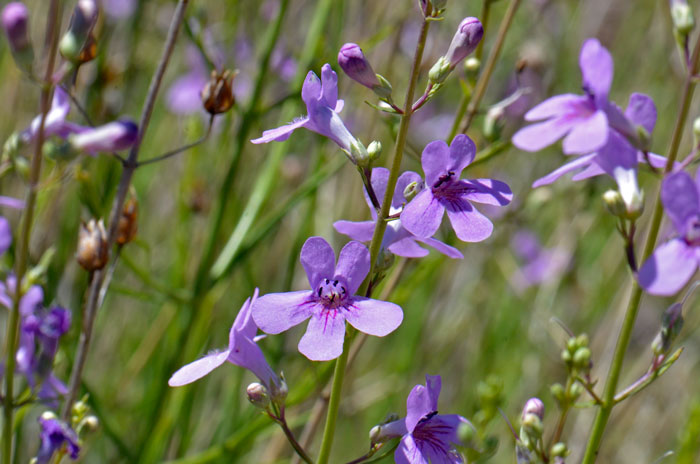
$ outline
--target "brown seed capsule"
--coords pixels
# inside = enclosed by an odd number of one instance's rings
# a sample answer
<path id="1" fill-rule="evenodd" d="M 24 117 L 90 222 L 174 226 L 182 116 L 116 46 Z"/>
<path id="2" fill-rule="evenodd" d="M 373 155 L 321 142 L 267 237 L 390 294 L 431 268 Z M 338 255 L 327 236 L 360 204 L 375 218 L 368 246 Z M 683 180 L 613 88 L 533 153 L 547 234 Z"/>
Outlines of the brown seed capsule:
<path id="1" fill-rule="evenodd" d="M 83 64 L 92 61 L 97 55 L 97 42 L 93 33 L 90 33 L 84 46 L 79 55 L 78 60 L 80 64 Z"/>
<path id="2" fill-rule="evenodd" d="M 206 111 L 213 115 L 224 113 L 231 109 L 235 102 L 235 100 L 232 89 L 233 75 L 228 69 L 220 73 L 213 69 L 210 80 L 201 91 L 201 100 Z"/>
<path id="3" fill-rule="evenodd" d="M 96 221 L 93 219 L 86 224 L 82 223 L 80 227 L 78 245 L 76 256 L 78 263 L 86 270 L 90 272 L 104 268 L 108 260 L 108 251 L 106 234 L 102 220 Z"/>
<path id="4" fill-rule="evenodd" d="M 136 235 L 138 228 L 138 204 L 136 199 L 134 196 L 130 196 L 125 202 L 118 224 L 117 237 L 116 241 L 120 245 L 124 245 L 132 241 Z"/>

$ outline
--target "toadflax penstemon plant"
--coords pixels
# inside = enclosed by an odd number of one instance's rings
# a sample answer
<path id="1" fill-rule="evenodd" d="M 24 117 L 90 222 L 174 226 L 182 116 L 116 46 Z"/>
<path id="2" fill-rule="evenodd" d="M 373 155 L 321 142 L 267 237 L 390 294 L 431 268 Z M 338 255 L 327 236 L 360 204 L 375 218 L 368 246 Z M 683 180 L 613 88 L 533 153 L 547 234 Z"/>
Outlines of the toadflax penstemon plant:
<path id="1" fill-rule="evenodd" d="M 464 5 L 443 0 L 415 0 L 402 3 L 269 0 L 256 6 L 189 0 L 167 3 L 105 0 L 8 2 L 0 19 L 8 45 L 0 90 L 19 109 L 0 126 L 8 132 L 0 160 L 0 209 L 0 305 L 4 352 L 0 366 L 2 419 L 1 462 L 304 462 L 312 464 L 390 462 L 409 464 L 502 462 L 532 463 L 660 462 L 672 423 L 690 436 L 700 422 L 700 409 L 692 407 L 692 375 L 685 375 L 676 343 L 689 332 L 700 241 L 700 185 L 694 169 L 700 156 L 700 118 L 695 121 L 693 146 L 682 144 L 700 68 L 700 46 L 690 5 L 685 0 L 669 0 L 668 15 L 645 16 L 647 8 L 629 9 L 624 22 L 608 13 L 571 16 L 552 2 L 484 1 Z M 616 103 L 632 77 L 624 48 L 627 35 L 637 43 L 667 20 L 681 58 L 660 78 L 641 62 L 633 85 L 650 94 L 630 93 L 624 108 Z M 670 411 L 656 442 L 639 437 L 645 415 L 609 423 L 615 407 L 644 391 Z M 657 317 L 637 318 L 645 294 L 677 298 Z M 700 446 L 682 433 L 674 447 L 680 462 L 695 462 Z M 526 156 L 519 152 L 559 151 L 571 160 L 542 177 L 548 156 Z M 564 334 L 555 363 L 544 351 L 555 345 L 544 336 L 543 319 L 556 322 L 555 338 Z M 662 39 L 644 48 L 657 69 L 670 60 Z M 635 323 L 656 334 L 648 351 L 631 344 Z M 683 77 L 678 111 L 659 88 L 664 81 L 675 93 L 674 74 Z M 628 301 L 621 328 L 608 306 L 621 299 Z M 673 367 L 678 383 L 668 395 L 659 379 Z M 619 275 L 630 276 L 630 295 L 618 296 Z M 623 366 L 647 366 L 636 378 Z M 669 149 L 660 155 L 655 146 L 669 138 Z M 578 23 L 594 36 L 578 36 Z M 29 104 L 38 95 L 38 111 Z"/>

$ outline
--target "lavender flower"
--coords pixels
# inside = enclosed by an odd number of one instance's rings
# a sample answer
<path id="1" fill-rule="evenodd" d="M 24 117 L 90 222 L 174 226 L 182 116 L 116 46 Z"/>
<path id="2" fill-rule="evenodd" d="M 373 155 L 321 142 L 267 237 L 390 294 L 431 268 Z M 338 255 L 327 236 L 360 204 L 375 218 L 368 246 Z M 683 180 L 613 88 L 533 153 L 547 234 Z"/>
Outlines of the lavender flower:
<path id="1" fill-rule="evenodd" d="M 187 115 L 195 113 L 202 110 L 202 102 L 200 96 L 200 92 L 209 80 L 209 73 L 206 64 L 198 50 L 193 47 L 187 49 L 185 54 L 186 60 L 190 68 L 188 72 L 176 79 L 169 88 L 166 95 L 166 105 L 171 112 L 178 115 Z"/>
<path id="2" fill-rule="evenodd" d="M 595 39 L 588 39 L 583 44 L 579 59 L 579 63 L 583 77 L 583 87 L 586 95 L 582 96 L 567 94 L 556 96 L 544 101 L 529 111 L 524 118 L 529 121 L 547 120 L 524 128 L 514 135 L 512 141 L 515 146 L 525 151 L 538 151 L 565 136 L 563 143 L 563 151 L 567 154 L 589 154 L 601 148 L 608 141 L 609 125 L 607 113 L 610 106 L 607 100 L 613 74 L 613 61 L 609 52 Z"/>
<path id="3" fill-rule="evenodd" d="M 348 77 L 362 85 L 372 90 L 381 85 L 371 65 L 364 55 L 359 45 L 352 43 L 346 43 L 341 48 L 338 54 L 338 64 Z"/>
<path id="4" fill-rule="evenodd" d="M 26 6 L 21 2 L 11 2 L 4 7 L 2 13 L 2 26 L 6 33 L 11 50 L 13 54 L 20 54 L 32 46 L 28 36 L 28 31 L 29 13 Z"/>
<path id="5" fill-rule="evenodd" d="M 523 264 L 518 271 L 512 277 L 513 284 L 519 291 L 523 291 L 529 287 L 547 282 L 561 275 L 567 267 L 569 260 L 569 253 L 562 249 L 558 248 L 549 249 L 543 248 L 536 237 L 530 231 L 522 230 L 515 234 L 511 242 L 511 246 L 515 252 L 522 260 Z"/>
<path id="6" fill-rule="evenodd" d="M 433 238 L 422 238 L 414 236 L 404 228 L 400 218 L 396 218 L 387 223 L 387 227 L 381 247 L 398 256 L 413 258 L 424 257 L 429 253 L 417 243 L 423 243 L 432 247 L 449 257 L 462 260 L 463 255 L 455 248 Z M 371 221 L 354 222 L 341 220 L 334 223 L 334 228 L 340 233 L 348 236 L 352 239 L 362 242 L 367 242 L 371 241 L 377 218 L 377 214 L 365 190 L 365 199 L 369 207 L 372 218 Z M 421 182 L 420 176 L 414 172 L 406 171 L 399 177 L 392 200 L 390 215 L 394 216 L 400 214 L 405 203 L 405 199 L 403 195 L 404 189 L 413 182 Z M 384 198 L 389 176 L 389 170 L 385 168 L 374 168 L 372 172 L 371 181 L 373 189 L 379 199 Z"/>
<path id="7" fill-rule="evenodd" d="M 84 128 L 77 133 L 69 137 L 69 141 L 75 149 L 84 151 L 95 156 L 98 152 L 111 152 L 124 150 L 129 148 L 137 141 L 139 129 L 137 125 L 132 121 L 126 120 L 115 121 L 95 128 Z"/>
<path id="8" fill-rule="evenodd" d="M 297 119 L 289 124 L 273 129 L 264 131 L 262 137 L 252 140 L 252 143 L 257 144 L 287 140 L 293 131 L 302 127 L 328 137 L 349 154 L 354 152 L 362 145 L 348 130 L 338 114 L 342 109 L 344 104 L 343 100 L 338 100 L 337 75 L 328 63 L 322 67 L 321 81 L 312 70 L 307 75 L 302 88 L 302 98 L 307 107 L 308 115 Z"/>
<path id="9" fill-rule="evenodd" d="M 80 450 L 79 440 L 77 435 L 68 424 L 58 419 L 51 413 L 45 413 L 38 418 L 41 429 L 40 437 L 41 441 L 41 445 L 35 461 L 36 464 L 46 464 L 50 462 L 54 454 L 65 446 L 72 460 L 76 460 L 79 456 Z"/>
<path id="10" fill-rule="evenodd" d="M 8 220 L 0 215 L 0 255 L 4 254 L 10 247 L 12 243 L 12 234 L 11 227 Z"/>
<path id="11" fill-rule="evenodd" d="M 463 19 L 459 25 L 446 54 L 445 58 L 449 65 L 452 69 L 476 49 L 483 36 L 483 27 L 478 18 L 472 17 L 468 17 Z"/>
<path id="12" fill-rule="evenodd" d="M 490 179 L 481 179 L 461 180 L 460 176 L 463 169 L 473 161 L 476 151 L 474 143 L 468 136 L 461 134 L 456 136 L 449 147 L 444 141 L 433 141 L 426 146 L 422 154 L 422 166 L 425 173 L 425 188 L 405 206 L 400 216 L 403 226 L 411 233 L 420 238 L 430 238 L 438 229 L 445 211 L 459 239 L 468 242 L 476 242 L 484 240 L 492 234 L 493 225 L 487 218 L 477 211 L 471 202 L 500 206 L 506 205 L 512 200 L 512 193 L 508 185 L 501 181 Z"/>
<path id="13" fill-rule="evenodd" d="M 370 269 L 370 254 L 365 246 L 357 242 L 350 242 L 341 250 L 336 266 L 334 250 L 322 237 L 310 237 L 301 249 L 301 262 L 305 270 L 312 290 L 268 294 L 261 297 L 252 305 L 252 315 L 257 325 L 266 333 L 278 334 L 310 318 L 307 329 L 298 346 L 300 352 L 310 359 L 316 361 L 324 361 L 334 359 L 342 353 L 345 333 L 345 320 L 360 331 L 374 336 L 384 336 L 392 332 L 401 324 L 403 317 L 402 309 L 393 303 L 376 300 L 355 295 Z"/>
<path id="14" fill-rule="evenodd" d="M 700 175 L 695 181 L 686 173 L 682 171 L 668 175 L 663 181 L 661 191 L 661 200 L 679 236 L 659 246 L 643 265 L 638 274 L 639 283 L 650 294 L 669 296 L 678 292 L 688 281 L 695 272 L 699 264 L 700 250 Z"/>
<path id="15" fill-rule="evenodd" d="M 45 119 L 44 131 L 45 137 L 56 135 L 63 138 L 76 131 L 78 126 L 67 122 L 66 119 L 71 109 L 69 95 L 60 87 L 56 87 L 54 93 L 51 107 Z M 29 127 L 23 131 L 20 135 L 21 140 L 25 143 L 30 143 L 36 138 L 41 122 L 41 115 L 37 115 L 32 121 Z"/>
<path id="16" fill-rule="evenodd" d="M 215 351 L 200 359 L 184 366 L 174 373 L 167 383 L 172 387 L 182 386 L 193 382 L 203 377 L 227 361 L 232 364 L 248 369 L 255 374 L 266 387 L 270 390 L 281 386 L 281 381 L 268 364 L 261 350 L 256 343 L 256 333 L 258 328 L 251 315 L 251 309 L 258 297 L 258 288 L 252 297 L 247 299 L 241 308 L 230 330 L 228 349 Z"/>
<path id="17" fill-rule="evenodd" d="M 455 444 L 461 444 L 458 434 L 458 429 L 462 424 L 471 425 L 467 419 L 458 415 L 439 415 L 437 405 L 441 387 L 441 377 L 426 375 L 426 385 L 416 385 L 409 394 L 407 401 L 407 414 L 405 418 L 380 426 L 379 440 L 384 440 L 396 437 L 402 437 L 394 456 L 396 464 L 456 464 L 465 462 L 455 448 Z"/>

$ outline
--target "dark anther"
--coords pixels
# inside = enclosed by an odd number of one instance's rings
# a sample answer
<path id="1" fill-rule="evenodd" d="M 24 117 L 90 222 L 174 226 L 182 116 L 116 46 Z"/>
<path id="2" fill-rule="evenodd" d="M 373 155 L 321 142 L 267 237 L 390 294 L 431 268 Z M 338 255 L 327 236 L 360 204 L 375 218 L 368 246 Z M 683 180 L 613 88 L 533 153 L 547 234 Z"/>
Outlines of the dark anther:
<path id="1" fill-rule="evenodd" d="M 338 285 L 339 281 L 338 280 L 334 280 L 333 283 L 333 285 L 334 287 Z"/>
<path id="2" fill-rule="evenodd" d="M 438 411 L 433 411 L 429 413 L 422 418 L 420 419 L 419 423 L 427 422 L 429 420 L 434 416 L 438 414 Z"/>
<path id="3" fill-rule="evenodd" d="M 318 290 L 318 297 L 321 297 L 322 291 L 322 287 L 319 287 Z"/>
<path id="4" fill-rule="evenodd" d="M 329 282 L 329 279 L 326 278 L 325 280 L 325 284 L 329 284 L 330 280 Z"/>
<path id="5" fill-rule="evenodd" d="M 444 183 L 448 181 L 451 177 L 455 175 L 455 171 L 448 171 L 448 173 L 439 177 L 437 181 L 433 186 L 433 188 L 437 188 Z"/>

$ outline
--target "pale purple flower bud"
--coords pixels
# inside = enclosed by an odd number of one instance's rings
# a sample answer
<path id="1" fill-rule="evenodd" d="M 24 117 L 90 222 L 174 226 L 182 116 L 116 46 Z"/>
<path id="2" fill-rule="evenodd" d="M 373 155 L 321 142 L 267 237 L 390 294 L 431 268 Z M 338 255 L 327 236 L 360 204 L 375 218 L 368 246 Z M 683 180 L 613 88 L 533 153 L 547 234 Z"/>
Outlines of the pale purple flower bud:
<path id="1" fill-rule="evenodd" d="M 522 418 L 524 419 L 526 415 L 531 414 L 535 415 L 541 420 L 543 420 L 544 416 L 545 407 L 543 403 L 539 398 L 533 397 L 526 402 L 522 412 Z"/>
<path id="2" fill-rule="evenodd" d="M 455 66 L 475 50 L 478 44 L 481 40 L 483 36 L 483 27 L 479 19 L 472 17 L 466 17 L 460 24 L 455 34 L 448 50 L 445 56 L 449 62 L 451 67 Z"/>
<path id="3" fill-rule="evenodd" d="M 6 34 L 13 53 L 17 53 L 31 46 L 28 36 L 28 18 L 29 14 L 25 5 L 20 2 L 13 2 L 6 5 L 2 12 L 2 25 Z"/>
<path id="4" fill-rule="evenodd" d="M 59 50 L 64 57 L 72 61 L 78 61 L 83 50 L 88 42 L 88 40 L 97 21 L 98 12 L 98 8 L 95 0 L 79 0 L 73 11 L 73 13 L 68 30 L 62 38 L 59 45 Z"/>
<path id="5" fill-rule="evenodd" d="M 135 143 L 138 136 L 138 127 L 134 122 L 127 120 L 122 120 L 109 123 L 71 136 L 69 140 L 71 144 L 75 149 L 82 150 L 94 155 L 99 152 L 112 152 L 124 150 L 131 147 Z"/>
<path id="6" fill-rule="evenodd" d="M 348 77 L 371 90 L 380 85 L 379 81 L 369 62 L 365 57 L 361 49 L 357 44 L 351 43 L 346 43 L 341 48 L 338 55 L 338 64 Z"/>

